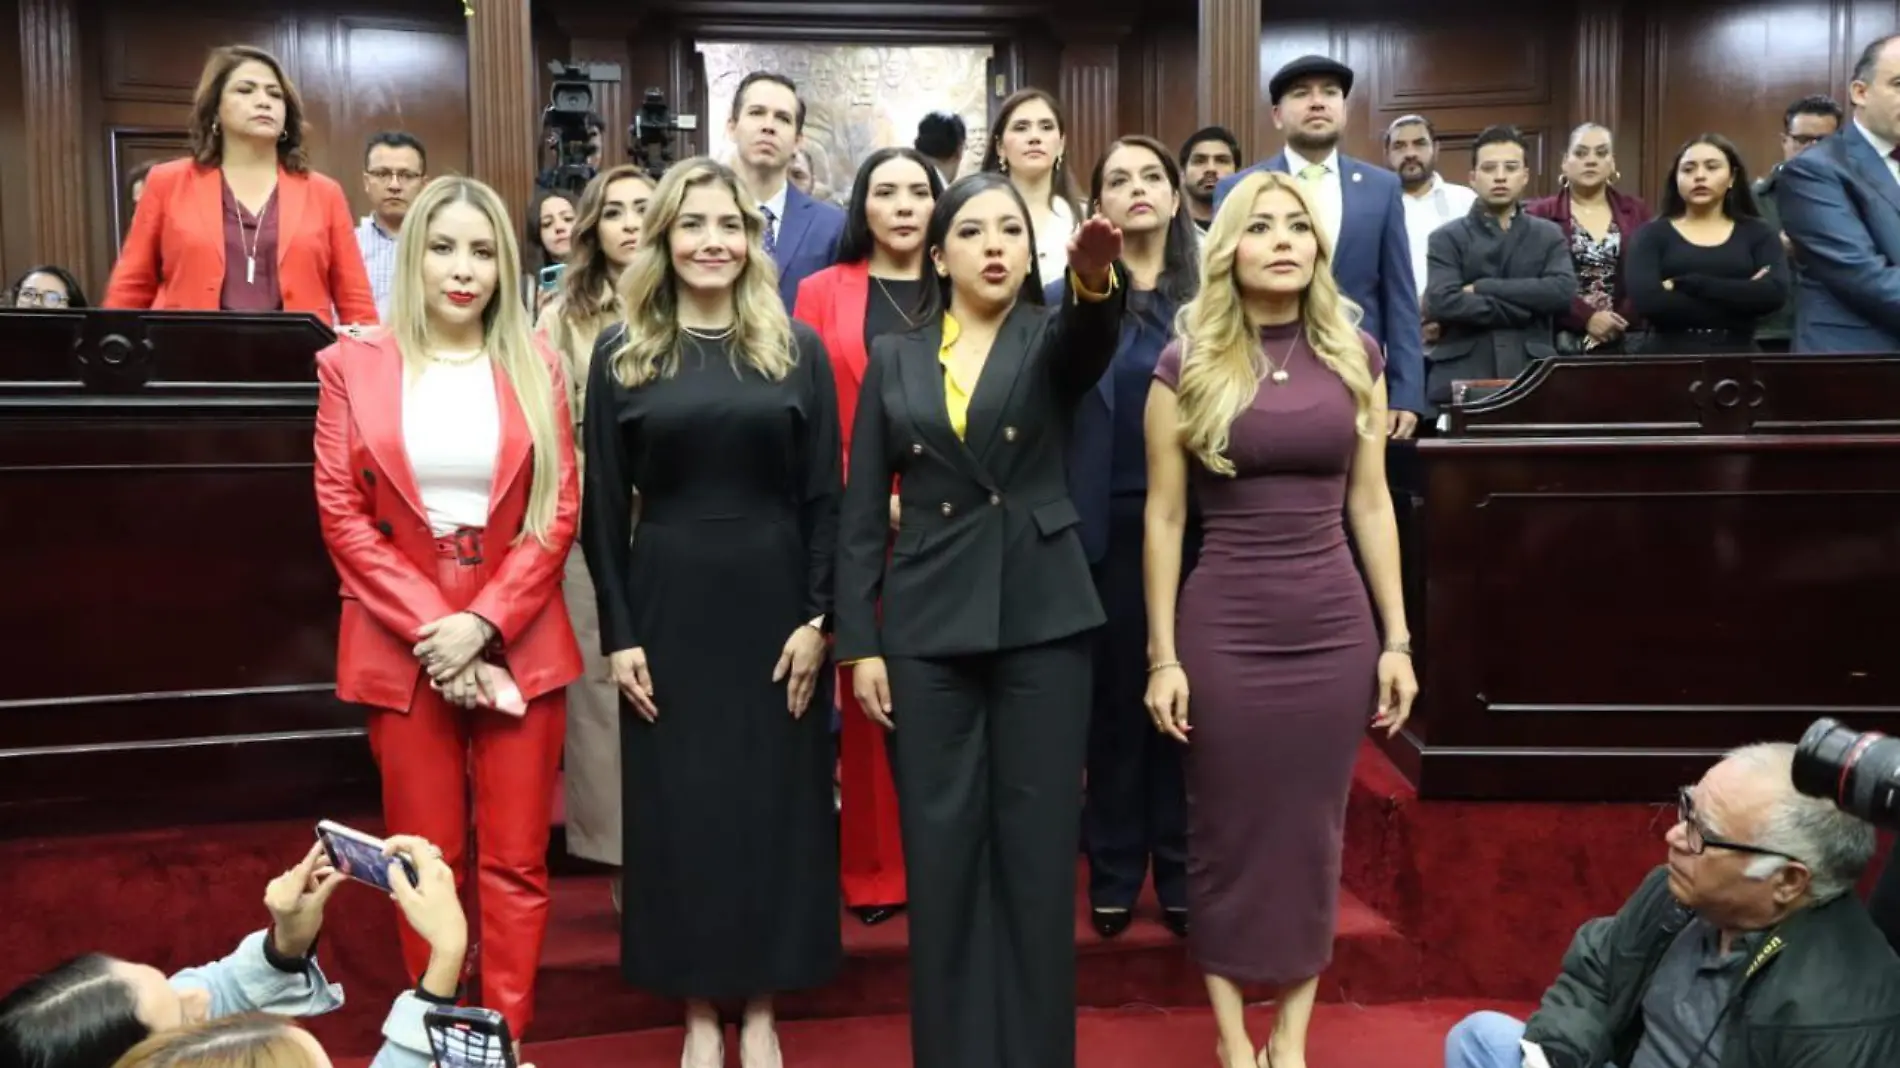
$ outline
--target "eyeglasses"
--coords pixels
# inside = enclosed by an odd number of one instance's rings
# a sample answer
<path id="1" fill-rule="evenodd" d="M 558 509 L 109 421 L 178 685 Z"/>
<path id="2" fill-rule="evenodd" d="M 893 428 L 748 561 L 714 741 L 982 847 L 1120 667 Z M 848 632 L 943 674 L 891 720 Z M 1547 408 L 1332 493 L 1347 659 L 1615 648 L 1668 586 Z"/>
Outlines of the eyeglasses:
<path id="1" fill-rule="evenodd" d="M 34 306 L 55 308 L 68 306 L 69 295 L 56 291 L 46 291 L 30 288 L 22 288 L 16 292 L 16 306 Z"/>
<path id="2" fill-rule="evenodd" d="M 424 176 L 419 173 L 407 170 L 376 169 L 365 172 L 368 177 L 379 183 L 389 183 L 392 179 L 405 185 L 414 183 L 421 180 Z"/>
<path id="3" fill-rule="evenodd" d="M 1777 857 L 1804 864 L 1801 858 L 1781 851 L 1735 842 L 1718 837 L 1706 831 L 1700 823 L 1695 812 L 1691 787 L 1685 786 L 1678 789 L 1678 818 L 1685 829 L 1685 838 L 1689 854 L 1700 855 L 1709 847 L 1754 855 Z"/>

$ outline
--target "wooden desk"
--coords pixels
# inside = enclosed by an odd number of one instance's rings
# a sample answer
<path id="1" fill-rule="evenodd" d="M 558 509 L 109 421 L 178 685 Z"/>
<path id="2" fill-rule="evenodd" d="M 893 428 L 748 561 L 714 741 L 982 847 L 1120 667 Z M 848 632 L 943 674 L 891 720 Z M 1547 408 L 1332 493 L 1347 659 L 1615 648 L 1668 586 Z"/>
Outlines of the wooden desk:
<path id="1" fill-rule="evenodd" d="M 0 314 L 0 558 L 8 565 L 0 608 L 7 667 L 0 675 L 0 835 L 340 811 L 375 804 L 375 775 L 362 734 L 363 714 L 333 697 L 338 583 L 320 539 L 313 501 L 314 356 L 333 336 L 313 317 L 74 312 Z"/>
<path id="2" fill-rule="evenodd" d="M 1759 740 L 1795 740 L 1812 719 L 1828 714 L 1855 728 L 1900 732 L 1900 463 L 1900 357 L 1760 356 L 1577 358 L 1542 363 L 1504 391 L 1454 410 L 1450 433 L 1419 445 L 1424 480 L 1422 700 L 1410 728 L 1387 749 L 1427 798 L 1667 801 L 1731 746 Z"/>

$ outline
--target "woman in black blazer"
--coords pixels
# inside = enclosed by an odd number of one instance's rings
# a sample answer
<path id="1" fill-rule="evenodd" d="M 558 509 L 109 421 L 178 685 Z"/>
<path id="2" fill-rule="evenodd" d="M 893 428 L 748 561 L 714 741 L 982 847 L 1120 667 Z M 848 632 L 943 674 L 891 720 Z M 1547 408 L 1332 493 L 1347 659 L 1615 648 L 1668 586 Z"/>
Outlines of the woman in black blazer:
<path id="1" fill-rule="evenodd" d="M 903 843 L 910 876 L 913 1059 L 917 1068 L 1057 1068 L 1074 1063 L 1074 860 L 1089 712 L 1090 630 L 1104 622 L 1066 487 L 1064 455 L 1073 408 L 1108 368 L 1117 344 L 1127 282 L 1119 276 L 1120 231 L 1097 215 L 1068 242 L 1070 293 L 1058 311 L 1042 307 L 1027 207 L 1005 177 L 981 173 L 957 182 L 938 201 L 927 228 L 923 327 L 874 340 L 856 414 L 841 519 L 836 629 L 839 662 L 853 664 L 853 689 L 866 713 L 891 731 Z M 892 479 L 900 479 L 898 528 L 887 559 Z"/>

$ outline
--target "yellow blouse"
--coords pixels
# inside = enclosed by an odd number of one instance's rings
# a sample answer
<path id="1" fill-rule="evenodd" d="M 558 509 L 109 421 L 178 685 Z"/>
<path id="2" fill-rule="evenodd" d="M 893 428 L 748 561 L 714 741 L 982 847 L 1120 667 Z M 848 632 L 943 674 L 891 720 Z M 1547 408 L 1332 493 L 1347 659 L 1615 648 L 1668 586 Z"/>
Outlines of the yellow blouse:
<path id="1" fill-rule="evenodd" d="M 950 363 L 953 346 L 960 336 L 961 328 L 955 318 L 946 311 L 943 316 L 943 332 L 939 356 L 944 372 L 943 376 L 946 406 L 951 427 L 960 440 L 965 438 L 972 390 L 968 392 L 952 372 Z M 1071 289 L 1081 301 L 1096 302 L 1106 299 L 1113 294 L 1117 283 L 1114 273 L 1110 272 L 1110 284 L 1106 291 L 1099 293 L 1091 292 L 1083 285 L 1074 271 L 1068 271 L 1068 278 Z"/>

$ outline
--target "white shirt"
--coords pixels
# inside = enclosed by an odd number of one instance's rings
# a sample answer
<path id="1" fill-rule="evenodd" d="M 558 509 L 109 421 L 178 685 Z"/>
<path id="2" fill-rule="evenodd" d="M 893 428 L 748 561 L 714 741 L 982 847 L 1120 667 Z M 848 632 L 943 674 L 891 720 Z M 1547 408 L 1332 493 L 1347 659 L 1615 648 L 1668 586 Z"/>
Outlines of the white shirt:
<path id="1" fill-rule="evenodd" d="M 459 364 L 431 361 L 417 376 L 406 378 L 403 401 L 403 429 L 407 454 L 431 529 L 437 537 L 447 536 L 464 527 L 481 528 L 487 524 L 500 436 L 500 419 L 493 368 L 486 358 Z M 459 355 L 443 353 L 444 358 L 455 359 Z"/>
<path id="2" fill-rule="evenodd" d="M 1477 193 L 1468 186 L 1449 183 L 1434 172 L 1429 189 L 1421 195 L 1415 196 L 1408 192 L 1401 195 L 1418 296 L 1422 299 L 1426 286 L 1428 241 L 1430 234 L 1445 223 L 1466 216 L 1477 201 Z"/>
<path id="3" fill-rule="evenodd" d="M 1311 183 L 1301 180 L 1301 186 L 1313 199 L 1331 247 L 1337 249 L 1343 218 L 1343 192 L 1338 153 L 1336 148 L 1319 164 L 1326 172 Z M 1312 164 L 1289 147 L 1283 151 L 1287 172 L 1298 180 L 1303 170 Z"/>
<path id="4" fill-rule="evenodd" d="M 1051 216 L 1035 228 L 1034 237 L 1037 251 L 1039 278 L 1042 284 L 1046 286 L 1065 277 L 1067 266 L 1067 246 L 1077 226 L 1073 210 L 1066 199 L 1058 197 L 1054 203 Z"/>
<path id="5" fill-rule="evenodd" d="M 1880 155 L 1889 173 L 1895 176 L 1896 181 L 1900 181 L 1900 162 L 1891 157 L 1896 145 L 1874 134 L 1856 117 L 1854 123 L 1859 132 Z"/>

